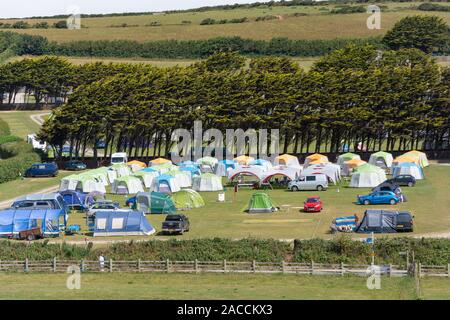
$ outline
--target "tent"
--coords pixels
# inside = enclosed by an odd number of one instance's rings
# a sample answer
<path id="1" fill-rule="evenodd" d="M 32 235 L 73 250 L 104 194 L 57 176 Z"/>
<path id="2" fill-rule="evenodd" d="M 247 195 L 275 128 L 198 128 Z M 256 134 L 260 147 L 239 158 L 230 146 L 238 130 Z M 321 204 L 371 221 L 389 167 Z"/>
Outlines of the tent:
<path id="1" fill-rule="evenodd" d="M 186 160 L 188 161 L 184 161 L 179 163 L 178 164 L 179 167 L 188 166 L 198 166 L 198 163 L 195 162 L 190 160 Z"/>
<path id="2" fill-rule="evenodd" d="M 179 166 L 179 170 L 183 172 L 187 172 L 190 176 L 191 178 L 191 180 L 194 176 L 202 174 L 198 166 L 181 166 L 180 168 Z"/>
<path id="3" fill-rule="evenodd" d="M 121 164 L 116 164 L 110 167 L 116 172 L 118 178 L 126 176 L 128 176 L 131 174 L 131 170 L 129 168 L 126 164 L 120 163 Z"/>
<path id="4" fill-rule="evenodd" d="M 196 191 L 219 191 L 223 190 L 222 182 L 221 177 L 218 176 L 211 173 L 207 173 L 199 175 L 193 178 L 192 185 L 193 185 L 192 189 Z"/>
<path id="5" fill-rule="evenodd" d="M 143 192 L 144 191 L 142 182 L 140 181 L 142 180 L 137 177 L 133 176 L 125 176 L 127 177 L 123 177 L 116 179 L 112 185 L 111 193 L 116 194 L 135 194 L 139 192 Z"/>
<path id="6" fill-rule="evenodd" d="M 349 185 L 351 187 L 357 187 L 359 188 L 364 187 L 371 188 L 375 187 L 386 180 L 386 176 L 385 171 L 378 167 L 368 164 L 364 164 L 364 165 L 357 167 L 354 171 L 351 176 L 351 181 Z"/>
<path id="7" fill-rule="evenodd" d="M 260 180 L 263 178 L 264 172 L 265 171 L 263 167 L 259 166 L 239 165 L 232 169 L 228 170 L 228 179 L 231 181 L 235 179 L 237 177 L 242 175 L 245 176 L 253 176 Z"/>
<path id="8" fill-rule="evenodd" d="M 396 233 L 397 212 L 388 211 L 380 210 L 366 210 L 363 218 L 360 224 L 355 228 L 355 232 L 360 233 L 372 233 L 370 232 L 379 233 Z"/>
<path id="9" fill-rule="evenodd" d="M 130 168 L 133 171 L 131 172 L 136 172 L 143 169 L 147 167 L 147 165 L 143 162 L 135 160 L 134 160 L 127 162 L 127 164 Z"/>
<path id="10" fill-rule="evenodd" d="M 60 233 L 66 225 L 66 220 L 64 210 L 58 209 L 32 210 L 20 209 L 8 209 L 0 211 L 0 236 L 17 237 L 20 231 L 25 231 L 34 228 L 40 227 L 45 237 L 59 236 Z"/>
<path id="11" fill-rule="evenodd" d="M 172 198 L 167 194 L 155 192 L 140 192 L 136 195 L 135 208 L 139 211 L 146 213 L 157 214 L 172 214 L 176 213 L 176 208 Z"/>
<path id="12" fill-rule="evenodd" d="M 418 159 L 416 158 L 411 157 L 403 155 L 402 156 L 396 157 L 393 161 L 391 168 L 391 174 L 392 172 L 392 167 L 399 165 L 397 164 L 406 163 L 414 163 L 418 164 Z"/>
<path id="13" fill-rule="evenodd" d="M 82 176 L 89 176 L 94 178 L 105 186 L 109 185 L 110 183 L 109 178 L 107 173 L 107 169 L 103 167 L 104 168 L 99 168 L 88 171 L 81 174 L 79 175 Z"/>
<path id="14" fill-rule="evenodd" d="M 356 154 L 348 152 L 338 156 L 337 163 L 337 164 L 341 166 L 346 162 L 352 160 L 361 160 L 360 156 Z"/>
<path id="15" fill-rule="evenodd" d="M 139 236 L 150 235 L 156 232 L 156 231 L 146 218 L 144 213 L 136 211 L 127 211 L 123 212 L 113 211 L 98 211 L 95 216 L 95 224 L 93 236 L 95 237 L 102 236 Z"/>
<path id="16" fill-rule="evenodd" d="M 414 150 L 404 154 L 404 156 L 410 157 L 415 159 L 417 160 L 417 164 L 421 166 L 421 167 L 425 167 L 429 166 L 429 163 L 427 157 L 425 153 Z"/>
<path id="17" fill-rule="evenodd" d="M 72 190 L 76 190 L 78 183 L 80 179 L 79 175 L 70 175 L 61 179 L 60 184 L 59 191 Z"/>
<path id="18" fill-rule="evenodd" d="M 341 179 L 341 168 L 339 165 L 331 163 L 327 163 L 323 164 L 319 164 L 313 165 L 308 166 L 304 171 L 303 169 L 302 175 L 307 176 L 305 175 L 319 174 L 323 174 L 327 176 L 328 180 L 332 182 L 333 184 L 337 184 Z"/>
<path id="19" fill-rule="evenodd" d="M 417 180 L 419 180 L 424 179 L 424 175 L 423 170 L 420 166 L 414 163 L 401 163 L 391 168 L 393 177 L 395 177 L 401 175 L 411 175 Z"/>
<path id="20" fill-rule="evenodd" d="M 283 154 L 283 155 L 276 157 L 274 161 L 274 165 L 280 165 L 289 166 L 300 167 L 300 165 L 297 157 L 287 154 Z"/>
<path id="21" fill-rule="evenodd" d="M 175 179 L 180 188 L 182 188 L 191 187 L 192 185 L 191 175 L 188 173 L 184 171 L 175 170 L 171 170 L 171 171 L 166 172 L 165 175 L 173 176 Z"/>
<path id="22" fill-rule="evenodd" d="M 266 171 L 272 168 L 272 163 L 270 161 L 262 159 L 258 159 L 250 161 L 249 165 L 252 166 L 260 166 L 262 167 L 264 171 Z"/>
<path id="23" fill-rule="evenodd" d="M 360 159 L 356 159 L 355 157 L 355 159 L 344 162 L 341 166 L 343 174 L 347 176 L 349 176 L 355 168 L 356 168 L 367 163 L 367 162 Z"/>
<path id="24" fill-rule="evenodd" d="M 310 165 L 327 163 L 329 162 L 328 157 L 323 155 L 319 154 L 316 153 L 309 156 L 305 159 L 304 167 L 306 167 Z"/>
<path id="25" fill-rule="evenodd" d="M 203 165 L 206 166 L 210 166 L 212 168 L 218 163 L 218 159 L 213 157 L 207 157 L 209 156 L 205 157 L 204 157 L 197 160 L 196 163 L 201 166 Z"/>
<path id="26" fill-rule="evenodd" d="M 180 191 L 181 189 L 176 180 L 173 176 L 163 174 L 153 179 L 152 184 L 151 188 L 150 186 L 150 191 L 165 193 L 174 192 Z"/>
<path id="27" fill-rule="evenodd" d="M 85 193 L 95 192 L 93 191 L 104 193 L 106 193 L 106 189 L 104 184 L 92 176 L 81 175 L 77 177 L 78 181 L 76 188 L 74 189 Z M 68 189 L 71 190 L 73 189 Z"/>
<path id="28" fill-rule="evenodd" d="M 222 160 L 217 163 L 214 169 L 214 173 L 219 176 L 224 177 L 224 176 L 228 176 L 227 172 L 230 170 L 235 168 L 237 164 L 235 161 L 227 159 L 223 160 Z"/>
<path id="29" fill-rule="evenodd" d="M 391 168 L 393 160 L 393 158 L 392 154 L 386 152 L 380 151 L 375 153 L 371 154 L 369 161 L 369 164 L 375 165 L 384 169 L 385 168 Z"/>
<path id="30" fill-rule="evenodd" d="M 150 166 L 154 166 L 167 164 L 171 164 L 173 163 L 169 160 L 164 158 L 156 158 L 158 159 L 151 160 L 149 164 Z"/>
<path id="31" fill-rule="evenodd" d="M 139 171 L 134 173 L 133 172 L 133 176 L 139 178 L 144 186 L 146 188 L 150 188 L 153 180 L 155 177 L 159 176 L 159 173 L 156 171 L 151 172 L 142 170 Z"/>
<path id="32" fill-rule="evenodd" d="M 199 193 L 191 189 L 185 189 L 183 190 L 182 190 L 172 194 L 172 198 L 174 202 L 177 209 L 182 210 L 186 210 L 203 207 L 205 203 L 203 199 Z"/>
<path id="33" fill-rule="evenodd" d="M 166 164 L 157 165 L 153 165 L 151 168 L 158 171 L 160 174 L 164 174 L 169 171 L 179 168 L 171 163 L 164 163 Z"/>
<path id="34" fill-rule="evenodd" d="M 261 192 L 258 192 L 253 194 L 249 202 L 249 203 L 248 207 L 246 211 L 249 213 L 270 213 L 278 211 L 278 209 L 273 205 L 272 201 L 269 196 L 265 193 Z"/>
<path id="35" fill-rule="evenodd" d="M 289 167 L 282 165 L 278 165 L 280 166 L 275 166 L 270 169 L 262 174 L 262 179 L 261 179 L 264 183 L 268 183 L 274 176 L 283 176 L 290 180 L 294 180 L 298 178 L 301 174 L 301 170 L 300 170 L 295 167 Z"/>
<path id="36" fill-rule="evenodd" d="M 244 155 L 242 155 L 233 159 L 235 162 L 241 165 L 248 165 L 251 161 L 255 160 L 253 159 L 255 158 Z"/>
<path id="37" fill-rule="evenodd" d="M 67 190 L 60 192 L 60 193 L 64 200 L 64 201 L 68 207 L 78 210 L 85 210 L 94 202 L 92 198 L 88 197 L 87 193 L 78 192 L 78 191 Z"/>

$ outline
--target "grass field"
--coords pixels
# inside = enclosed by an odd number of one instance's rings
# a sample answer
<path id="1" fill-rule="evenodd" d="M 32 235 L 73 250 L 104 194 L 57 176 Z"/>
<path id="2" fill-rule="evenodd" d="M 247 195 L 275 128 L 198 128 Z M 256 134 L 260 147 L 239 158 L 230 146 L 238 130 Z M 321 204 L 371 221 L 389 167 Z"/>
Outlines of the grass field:
<path id="1" fill-rule="evenodd" d="M 0 293 L 0 299 L 162 299 L 270 299 L 274 300 L 291 299 L 301 300 L 324 299 L 337 299 L 352 300 L 367 299 L 372 300 L 383 299 L 394 300 L 417 299 L 413 278 L 382 278 L 380 290 L 369 290 L 366 286 L 366 278 L 358 277 L 342 277 L 282 275 L 197 274 L 129 274 L 125 273 L 115 274 L 103 274 L 84 274 L 81 278 L 81 290 L 70 290 L 66 288 L 67 274 L 0 274 L 0 279 L 2 286 Z M 429 299 L 437 298 L 444 299 L 450 299 L 449 279 L 423 279 L 422 296 Z"/>
<path id="2" fill-rule="evenodd" d="M 411 210 L 415 217 L 415 233 L 399 234 L 395 236 L 416 235 L 432 232 L 450 232 L 450 197 L 448 197 L 448 182 L 450 178 L 450 166 L 433 165 L 425 170 L 427 180 L 419 181 L 416 187 L 404 189 L 409 201 L 393 207 L 389 206 L 362 206 L 354 204 L 357 194 L 369 193 L 370 189 L 359 189 L 343 187 L 338 188 L 334 185 L 327 191 L 318 193 L 324 202 L 325 209 L 320 213 L 304 213 L 300 211 L 307 195 L 318 194 L 317 192 L 289 192 L 285 190 L 266 190 L 276 205 L 281 206 L 281 211 L 271 214 L 248 214 L 243 211 L 246 207 L 251 196 L 256 191 L 242 188 L 237 195 L 236 201 L 233 200 L 233 188 L 228 188 L 226 192 L 226 203 L 217 203 L 217 192 L 201 193 L 206 203 L 205 207 L 184 212 L 189 218 L 191 222 L 191 230 L 183 235 L 172 236 L 156 235 L 151 238 L 164 239 L 175 237 L 180 239 L 221 237 L 230 238 L 243 238 L 247 237 L 283 239 L 331 238 L 336 236 L 328 233 L 331 221 L 338 216 L 357 214 L 361 215 L 366 209 L 375 208 Z M 70 215 L 69 224 L 80 224 L 83 228 L 81 234 L 72 236 L 62 236 L 57 241 L 80 241 L 90 237 L 85 226 L 84 214 L 76 213 Z M 164 215 L 147 215 L 148 219 L 157 230 L 161 228 L 161 223 L 165 217 Z M 123 205 L 127 197 L 108 194 L 108 198 L 118 201 Z M 124 237 L 105 238 L 101 237 L 94 240 L 123 240 L 128 238 Z M 150 237 L 131 237 L 135 239 L 147 239 Z"/>
<path id="3" fill-rule="evenodd" d="M 0 118 L 7 122 L 10 128 L 12 136 L 13 134 L 21 138 L 26 139 L 28 134 L 35 133 L 39 131 L 40 126 L 30 118 L 31 115 L 43 113 L 47 113 L 50 111 L 40 111 L 0 111 Z"/>
<path id="4" fill-rule="evenodd" d="M 117 17 L 83 18 L 82 22 L 83 28 L 79 30 L 55 29 L 19 29 L 14 31 L 45 36 L 50 40 L 60 42 L 67 42 L 77 40 L 108 40 L 124 39 L 142 41 L 173 39 L 183 40 L 204 39 L 226 36 L 239 36 L 244 38 L 261 39 L 270 39 L 276 37 L 286 37 L 292 39 L 324 39 L 369 37 L 382 35 L 403 17 L 416 14 L 433 14 L 441 17 L 450 24 L 450 14 L 443 12 L 424 12 L 413 9 L 421 2 L 415 3 L 383 3 L 381 29 L 377 30 L 369 30 L 366 25 L 366 21 L 369 15 L 365 13 L 345 14 L 330 14 L 330 10 L 334 8 L 334 5 L 275 7 L 271 9 L 265 6 L 251 9 L 217 10 L 202 12 L 184 12 L 159 15 L 148 15 Z M 251 21 L 241 24 L 199 25 L 204 18 L 212 18 L 217 20 L 239 18 L 247 18 Z M 277 16 L 277 19 L 256 22 L 255 18 L 269 15 Z M 41 21 L 47 21 L 51 24 L 62 19 L 48 19 L 38 20 L 34 19 L 28 22 L 32 24 Z M 126 23 L 129 27 L 111 27 Z M 148 26 L 153 22 L 157 22 L 161 26 Z M 294 14 L 306 14 L 303 16 L 294 16 Z M 12 20 L 2 20 L 2 22 L 12 22 Z M 182 23 L 187 21 L 191 23 Z"/>

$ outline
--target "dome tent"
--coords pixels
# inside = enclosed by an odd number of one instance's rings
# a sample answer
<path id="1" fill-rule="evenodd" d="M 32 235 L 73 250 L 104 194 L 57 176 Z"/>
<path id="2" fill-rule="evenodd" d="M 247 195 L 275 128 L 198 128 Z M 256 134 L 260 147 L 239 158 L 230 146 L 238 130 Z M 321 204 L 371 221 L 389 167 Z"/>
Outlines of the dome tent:
<path id="1" fill-rule="evenodd" d="M 156 158 L 158 159 L 151 160 L 149 164 L 151 166 L 155 166 L 167 164 L 171 164 L 173 163 L 169 160 L 164 158 Z"/>
<path id="2" fill-rule="evenodd" d="M 287 166 L 300 167 L 300 165 L 297 157 L 288 154 L 284 154 L 275 158 L 274 163 L 274 165 L 282 165 Z"/>
<path id="3" fill-rule="evenodd" d="M 218 159 L 213 157 L 205 156 L 207 157 L 199 158 L 196 162 L 197 164 L 201 166 L 210 166 L 212 168 L 218 163 Z"/>
<path id="4" fill-rule="evenodd" d="M 112 189 L 111 193 L 116 194 L 135 194 L 139 192 L 143 192 L 144 191 L 142 182 L 141 181 L 138 177 L 132 176 L 125 176 L 127 177 L 122 177 L 115 180 L 112 185 Z"/>
<path id="5" fill-rule="evenodd" d="M 172 198 L 174 202 L 177 209 L 182 210 L 186 210 L 203 207 L 205 203 L 203 199 L 199 193 L 191 189 L 184 189 L 172 194 Z"/>
<path id="6" fill-rule="evenodd" d="M 173 193 L 181 190 L 181 189 L 176 180 L 173 176 L 163 174 L 153 179 L 152 184 L 150 191 L 152 191 L 164 193 L 169 193 L 169 192 Z"/>
<path id="7" fill-rule="evenodd" d="M 192 185 L 191 175 L 188 172 L 176 170 L 171 170 L 167 172 L 166 171 L 165 175 L 171 176 L 175 178 L 176 181 L 180 188 L 182 188 L 191 187 Z"/>
<path id="8" fill-rule="evenodd" d="M 150 188 L 152 183 L 153 179 L 159 175 L 160 174 L 155 171 L 156 172 L 150 172 L 142 170 L 139 171 L 134 173 L 133 174 L 132 176 L 139 178 L 143 184 L 145 188 Z"/>
<path id="9" fill-rule="evenodd" d="M 263 159 L 257 159 L 249 162 L 249 165 L 252 166 L 258 166 L 262 167 L 264 171 L 270 170 L 272 167 L 272 163 L 270 161 Z"/>
<path id="10" fill-rule="evenodd" d="M 228 175 L 227 172 L 235 168 L 237 164 L 235 161 L 227 159 L 219 161 L 215 167 L 214 172 L 217 175 L 222 177 L 226 177 Z"/>
<path id="11" fill-rule="evenodd" d="M 391 168 L 393 177 L 396 177 L 400 175 L 409 175 L 413 176 L 416 180 L 419 180 L 424 179 L 424 175 L 423 170 L 420 166 L 414 163 L 401 163 Z"/>
<path id="12" fill-rule="evenodd" d="M 363 165 L 368 163 L 360 159 L 355 159 L 357 158 L 350 160 L 343 163 L 342 166 L 341 165 L 343 175 L 349 176 L 355 168 L 357 168 Z"/>
<path id="13" fill-rule="evenodd" d="M 131 173 L 131 171 L 129 167 L 125 164 L 116 164 L 112 166 L 111 165 L 111 169 L 113 169 L 116 173 L 118 178 L 126 176 L 129 176 Z"/>
<path id="14" fill-rule="evenodd" d="M 270 213 L 278 211 L 279 210 L 275 207 L 270 198 L 266 193 L 261 192 L 257 192 L 252 195 L 252 196 L 249 202 L 247 210 L 244 210 L 250 213 Z"/>
<path id="15" fill-rule="evenodd" d="M 319 164 L 329 163 L 328 157 L 317 153 L 316 153 L 306 157 L 304 165 L 305 168 L 310 165 Z"/>
<path id="16" fill-rule="evenodd" d="M 414 150 L 404 154 L 404 156 L 410 157 L 414 159 L 415 159 L 417 164 L 422 167 L 426 167 L 429 166 L 428 160 L 426 155 L 425 153 Z"/>
<path id="17" fill-rule="evenodd" d="M 193 185 L 192 189 L 196 191 L 222 191 L 223 189 L 221 177 L 211 173 L 207 173 L 199 175 L 193 178 L 192 185 Z"/>
<path id="18" fill-rule="evenodd" d="M 360 156 L 356 154 L 348 152 L 338 156 L 337 163 L 337 164 L 341 166 L 346 162 L 352 160 L 361 160 Z"/>
<path id="19" fill-rule="evenodd" d="M 242 155 L 233 159 L 235 162 L 241 165 L 248 165 L 251 161 L 255 160 L 254 158 L 249 156 L 243 155 Z"/>
<path id="20" fill-rule="evenodd" d="M 341 168 L 339 165 L 331 163 L 323 163 L 325 164 L 321 164 L 311 165 L 302 172 L 303 175 L 319 174 L 323 174 L 327 176 L 328 180 L 329 180 L 334 184 L 336 185 L 341 179 Z"/>
<path id="21" fill-rule="evenodd" d="M 375 153 L 371 154 L 369 161 L 369 164 L 375 165 L 381 168 L 391 168 L 392 166 L 393 158 L 392 154 L 382 151 L 380 151 Z"/>
<path id="22" fill-rule="evenodd" d="M 147 167 L 147 165 L 143 162 L 135 160 L 133 160 L 128 162 L 127 163 L 127 164 L 130 168 L 133 171 L 131 172 L 136 172 L 142 170 L 142 169 Z"/>
<path id="23" fill-rule="evenodd" d="M 146 213 L 155 214 L 172 214 L 176 213 L 176 208 L 172 198 L 167 194 L 155 192 L 140 192 L 136 195 L 136 199 L 134 208 L 139 211 Z"/>
<path id="24" fill-rule="evenodd" d="M 354 171 L 351 176 L 351 181 L 349 185 L 351 187 L 358 187 L 356 188 L 364 187 L 371 188 L 375 187 L 386 180 L 386 176 L 385 171 L 378 167 L 368 164 L 364 164 L 364 165 L 357 167 Z"/>

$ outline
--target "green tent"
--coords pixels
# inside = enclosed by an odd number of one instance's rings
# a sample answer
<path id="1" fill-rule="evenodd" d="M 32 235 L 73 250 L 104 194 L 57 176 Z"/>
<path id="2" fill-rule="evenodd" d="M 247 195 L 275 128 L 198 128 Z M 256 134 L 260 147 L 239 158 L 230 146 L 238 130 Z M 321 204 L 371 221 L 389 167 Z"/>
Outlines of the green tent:
<path id="1" fill-rule="evenodd" d="M 195 191 L 191 189 L 184 189 L 179 191 L 172 194 L 172 198 L 174 202 L 177 209 L 182 210 L 188 210 L 190 209 L 203 207 L 206 204 L 200 194 Z"/>
<path id="2" fill-rule="evenodd" d="M 247 211 L 249 213 L 267 213 L 276 212 L 278 209 L 275 207 L 270 198 L 266 193 L 260 192 L 256 192 L 258 193 L 253 194 L 250 200 Z"/>
<path id="3" fill-rule="evenodd" d="M 176 213 L 176 208 L 174 203 L 172 199 L 169 195 L 161 193 L 155 192 L 147 193 L 149 192 L 139 192 L 136 196 L 136 200 L 133 209 L 146 213 L 159 214 L 172 214 Z"/>

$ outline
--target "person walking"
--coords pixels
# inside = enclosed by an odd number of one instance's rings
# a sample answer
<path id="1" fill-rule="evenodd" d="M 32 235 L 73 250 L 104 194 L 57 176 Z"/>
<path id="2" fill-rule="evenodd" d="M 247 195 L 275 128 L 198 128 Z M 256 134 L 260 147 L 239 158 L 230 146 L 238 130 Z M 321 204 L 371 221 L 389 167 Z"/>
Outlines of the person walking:
<path id="1" fill-rule="evenodd" d="M 99 257 L 99 261 L 100 271 L 102 271 L 103 273 L 105 264 L 105 259 L 103 255 L 101 253 Z"/>

